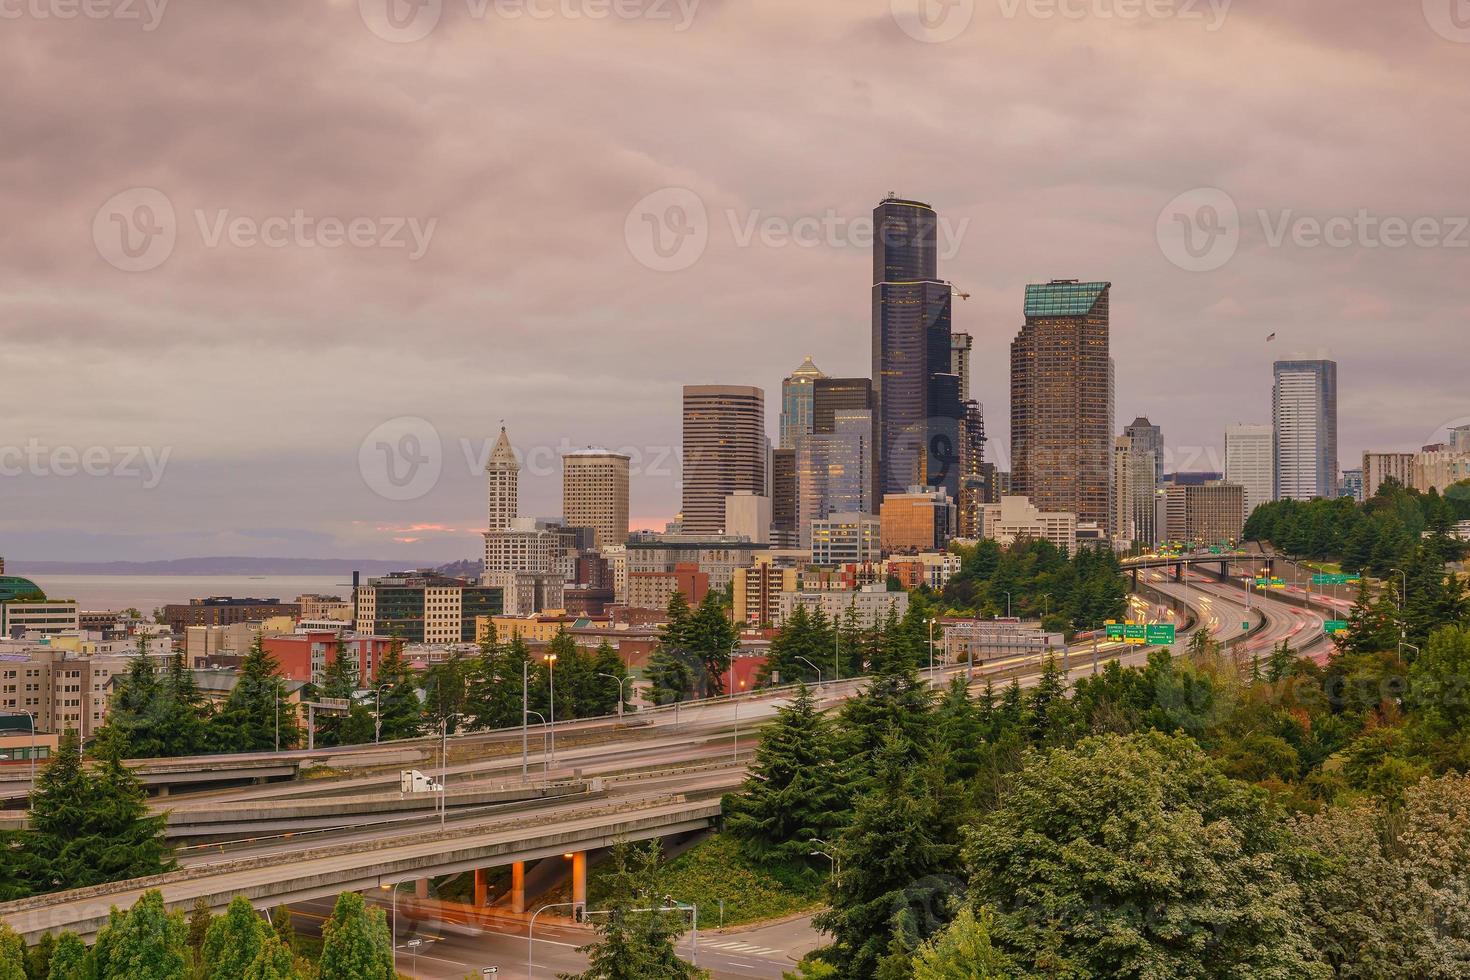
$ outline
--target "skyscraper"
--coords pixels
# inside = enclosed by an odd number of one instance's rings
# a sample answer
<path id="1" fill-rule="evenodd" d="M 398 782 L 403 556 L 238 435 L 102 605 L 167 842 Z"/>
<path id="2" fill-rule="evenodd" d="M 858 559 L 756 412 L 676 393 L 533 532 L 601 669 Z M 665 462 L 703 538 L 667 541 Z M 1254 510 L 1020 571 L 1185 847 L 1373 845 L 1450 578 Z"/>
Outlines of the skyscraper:
<path id="1" fill-rule="evenodd" d="M 1011 347 L 1012 441 L 1011 493 L 1027 497 L 1043 512 L 1074 512 L 1080 521 L 1095 521 L 1106 527 L 1110 517 L 1112 380 L 1109 313 L 1110 283 L 1054 280 L 1047 284 L 1027 286 L 1025 302 L 1025 323 Z"/>
<path id="2" fill-rule="evenodd" d="M 594 546 L 598 549 L 626 543 L 628 536 L 629 512 L 629 456 L 604 449 L 589 448 L 568 453 L 563 458 L 563 521 L 570 527 L 591 528 L 594 533 Z"/>
<path id="3" fill-rule="evenodd" d="M 779 425 L 779 449 L 790 449 L 795 447 L 795 438 L 813 431 L 814 382 L 827 376 L 814 365 L 812 358 L 808 356 L 798 368 L 782 382 L 782 408 Z"/>
<path id="4" fill-rule="evenodd" d="M 960 421 L 964 416 L 958 375 L 952 373 L 951 286 L 937 278 L 937 214 L 930 205 L 889 195 L 874 211 L 874 260 L 872 298 L 872 370 L 879 435 L 880 494 L 902 493 L 914 485 L 944 486 L 957 497 L 960 475 L 959 442 Z"/>
<path id="5" fill-rule="evenodd" d="M 1141 438 L 1128 434 L 1136 428 L 1131 426 L 1114 442 L 1113 511 L 1110 525 L 1113 535 L 1131 539 L 1136 544 L 1150 546 L 1158 542 L 1161 529 L 1157 526 L 1156 497 L 1158 486 L 1157 452 L 1149 448 L 1150 441 L 1145 431 Z"/>
<path id="6" fill-rule="evenodd" d="M 503 531 L 518 514 L 518 477 L 520 468 L 503 424 L 487 464 L 488 514 L 487 532 Z"/>
<path id="7" fill-rule="evenodd" d="M 683 476 L 682 505 L 684 533 L 719 534 L 724 526 L 725 498 L 743 490 L 762 496 L 766 490 L 766 445 L 763 390 L 757 387 L 725 385 L 690 385 L 683 388 Z"/>
<path id="8" fill-rule="evenodd" d="M 1125 429 L 1123 434 L 1129 437 L 1132 441 L 1134 451 L 1138 453 L 1152 453 L 1155 466 L 1154 484 L 1156 488 L 1163 483 L 1165 464 L 1164 442 L 1161 427 L 1153 424 L 1147 417 L 1138 417 Z"/>
<path id="9" fill-rule="evenodd" d="M 970 371 L 970 357 L 973 345 L 973 339 L 969 333 L 951 333 L 951 372 L 960 379 L 960 397 L 963 402 L 971 400 Z"/>
<path id="10" fill-rule="evenodd" d="M 800 547 L 810 547 L 812 523 L 835 513 L 874 513 L 878 507 L 873 495 L 873 421 L 871 411 L 865 409 L 837 410 L 828 425 L 829 430 L 799 437 L 796 451 L 797 511 Z"/>
<path id="11" fill-rule="evenodd" d="M 1310 500 L 1317 497 L 1335 497 L 1338 473 L 1337 402 L 1337 364 L 1330 359 L 1277 361 L 1274 366 L 1273 415 L 1276 472 L 1275 499 Z"/>
<path id="12" fill-rule="evenodd" d="M 1258 507 L 1273 500 L 1275 492 L 1274 434 L 1270 425 L 1237 424 L 1228 426 L 1225 437 L 1225 481 L 1243 486 L 1245 493 L 1245 512 L 1248 517 Z"/>

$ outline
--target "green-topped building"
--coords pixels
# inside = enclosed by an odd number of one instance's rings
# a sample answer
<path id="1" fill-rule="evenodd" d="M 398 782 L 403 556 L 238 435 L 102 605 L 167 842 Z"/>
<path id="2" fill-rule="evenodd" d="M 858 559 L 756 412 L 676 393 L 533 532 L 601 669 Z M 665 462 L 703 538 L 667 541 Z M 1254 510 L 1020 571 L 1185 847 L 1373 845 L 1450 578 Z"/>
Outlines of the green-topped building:
<path id="1" fill-rule="evenodd" d="M 1026 286 L 1024 325 L 1011 347 L 1012 494 L 1027 497 L 1042 512 L 1073 512 L 1081 522 L 1095 521 L 1106 528 L 1109 518 L 1113 408 L 1113 369 L 1110 355 L 1109 282 L 1053 281 Z"/>

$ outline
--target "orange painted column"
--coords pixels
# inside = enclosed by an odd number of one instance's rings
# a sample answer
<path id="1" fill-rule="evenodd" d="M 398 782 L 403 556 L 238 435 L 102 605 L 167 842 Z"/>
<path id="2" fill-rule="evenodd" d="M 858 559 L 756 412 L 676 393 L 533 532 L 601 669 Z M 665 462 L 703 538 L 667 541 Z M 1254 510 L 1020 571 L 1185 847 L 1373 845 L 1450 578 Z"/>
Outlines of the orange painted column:
<path id="1" fill-rule="evenodd" d="M 415 883 L 415 894 L 418 899 L 427 899 L 429 896 L 429 880 L 425 878 L 420 878 Z"/>
<path id="2" fill-rule="evenodd" d="M 575 852 L 573 859 L 572 881 L 573 889 L 573 902 L 579 905 L 585 905 L 587 898 L 587 856 L 585 851 Z"/>
<path id="3" fill-rule="evenodd" d="M 525 862 L 515 862 L 512 867 L 512 913 L 522 914 L 526 911 L 525 890 Z"/>
<path id="4" fill-rule="evenodd" d="M 488 903 L 488 881 L 485 869 L 474 869 L 474 907 L 483 909 Z"/>

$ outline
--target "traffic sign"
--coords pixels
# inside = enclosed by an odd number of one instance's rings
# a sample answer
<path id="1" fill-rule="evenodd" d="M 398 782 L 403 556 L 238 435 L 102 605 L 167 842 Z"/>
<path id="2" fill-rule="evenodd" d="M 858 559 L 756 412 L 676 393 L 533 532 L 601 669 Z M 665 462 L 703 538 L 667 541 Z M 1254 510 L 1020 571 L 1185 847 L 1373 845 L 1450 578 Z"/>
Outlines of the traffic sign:
<path id="1" fill-rule="evenodd" d="M 1324 623 L 1324 631 L 1329 634 L 1336 635 L 1348 632 L 1349 625 L 1346 621 L 1336 620 L 1329 620 Z"/>
<path id="2" fill-rule="evenodd" d="M 1248 632 L 1251 628 L 1251 623 L 1247 620 L 1242 622 L 1241 630 Z"/>
<path id="3" fill-rule="evenodd" d="M 1361 575 L 1341 574 L 1314 574 L 1311 582 L 1315 585 L 1338 586 L 1361 583 Z"/>
<path id="4" fill-rule="evenodd" d="M 1110 641 L 1119 641 L 1125 639 L 1125 625 L 1116 623 L 1110 623 L 1106 625 L 1106 638 Z"/>
<path id="5" fill-rule="evenodd" d="M 1148 641 L 1148 627 L 1143 624 L 1127 624 L 1125 628 L 1124 638 L 1127 643 L 1135 645 L 1145 645 Z"/>
<path id="6" fill-rule="evenodd" d="M 1146 642 L 1150 645 L 1173 645 L 1176 641 L 1176 627 L 1172 624 L 1157 624 L 1146 626 Z"/>

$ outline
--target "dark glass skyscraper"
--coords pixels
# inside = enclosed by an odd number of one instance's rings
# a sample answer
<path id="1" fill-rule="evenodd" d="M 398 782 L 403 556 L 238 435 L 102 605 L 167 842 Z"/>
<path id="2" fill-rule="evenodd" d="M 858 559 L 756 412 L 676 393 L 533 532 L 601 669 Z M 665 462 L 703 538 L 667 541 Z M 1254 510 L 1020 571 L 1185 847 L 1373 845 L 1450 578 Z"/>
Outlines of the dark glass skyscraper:
<path id="1" fill-rule="evenodd" d="M 951 286 L 937 277 L 937 213 L 928 204 L 890 196 L 874 209 L 874 258 L 872 302 L 873 384 L 879 434 L 879 489 L 881 494 L 900 493 L 914 485 L 943 486 L 957 499 L 960 479 L 960 427 L 965 415 L 958 376 L 952 373 Z"/>

